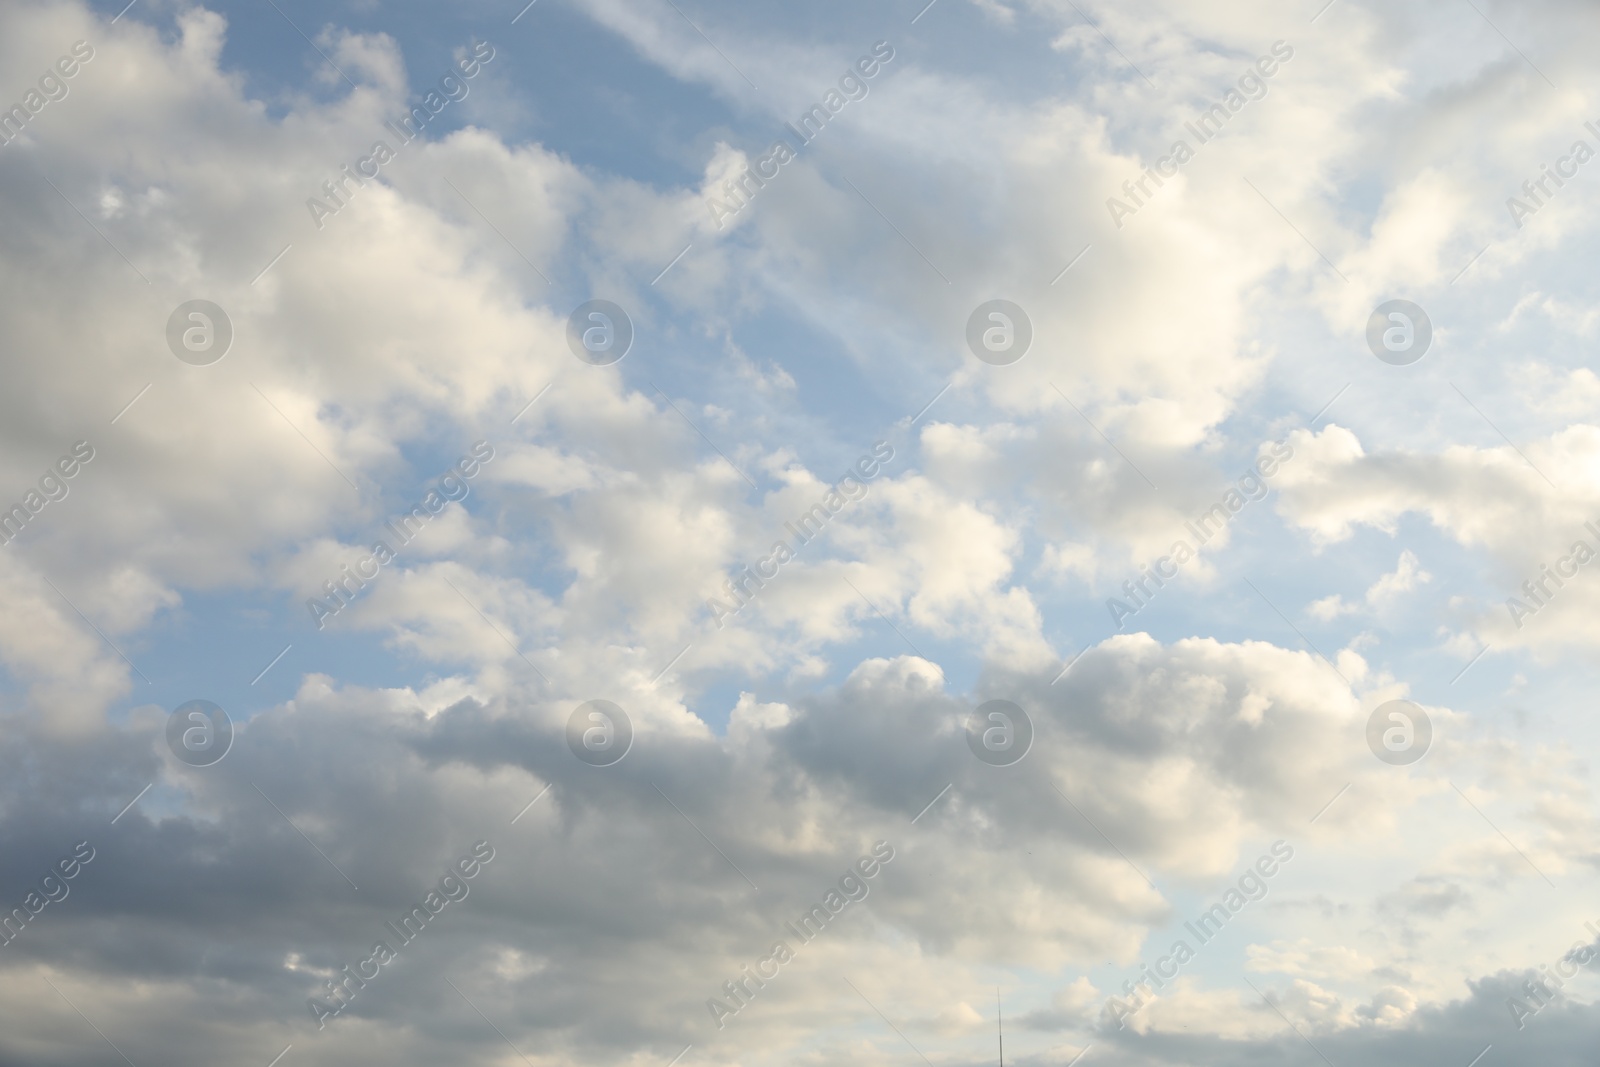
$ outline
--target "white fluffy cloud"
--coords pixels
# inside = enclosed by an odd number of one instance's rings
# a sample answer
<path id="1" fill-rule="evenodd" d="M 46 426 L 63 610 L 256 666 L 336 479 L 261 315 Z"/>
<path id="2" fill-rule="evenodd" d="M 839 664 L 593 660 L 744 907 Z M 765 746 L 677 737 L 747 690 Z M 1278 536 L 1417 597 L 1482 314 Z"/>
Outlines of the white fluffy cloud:
<path id="1" fill-rule="evenodd" d="M 1595 644 L 1600 462 L 1587 169 L 1518 230 L 1503 203 L 1586 130 L 1588 9 L 1287 8 L 1256 2 L 1087 7 L 1050 0 L 807 14 L 616 0 L 448 16 L 494 30 L 424 39 L 382 4 L 242 14 L 151 2 L 124 14 L 29 0 L 0 11 L 1 101 L 82 39 L 94 54 L 0 153 L 5 390 L 0 390 L 0 502 L 28 519 L 0 556 L 2 711 L 1 914 L 76 840 L 98 855 L 0 954 L 0 985 L 16 1012 L 0 1060 L 100 1063 L 100 1032 L 135 1062 L 302 1061 L 668 1063 L 890 1062 L 987 1060 L 997 985 L 1018 1062 L 1227 1063 L 1325 1053 L 1336 1062 L 1468 1059 L 1489 1042 L 1517 1057 L 1575 1063 L 1592 1028 L 1592 977 L 1516 1030 L 1505 1007 L 1540 971 L 1600 937 L 1582 903 L 1599 845 L 1582 700 Z M 1295 863 L 1123 1031 L 1103 1010 L 1267 844 L 1292 841 Z M 306 1008 L 480 838 L 496 859 L 323 1030 Z M 1278 440 L 1295 452 L 1205 548 L 1121 633 L 1103 608 Z M 727 226 L 706 205 L 880 39 L 895 55 Z M 173 707 L 208 692 L 230 707 L 235 747 L 213 768 L 183 764 L 164 738 Z M 1423 362 L 1392 368 L 1364 348 L 1371 307 L 1396 296 L 1424 304 L 1435 328 Z M 1034 344 L 1013 366 L 978 362 L 963 338 L 973 307 L 1000 296 L 1026 308 Z M 594 297 L 626 307 L 635 341 L 623 363 L 592 367 L 569 351 L 568 314 Z M 996 768 L 968 751 L 968 716 L 987 699 L 1014 700 L 1032 722 L 1027 758 Z M 195 367 L 167 351 L 168 316 L 193 298 L 223 306 L 234 331 L 225 359 Z M 1368 716 L 1391 698 L 1418 703 L 1433 726 L 1425 759 L 1397 768 L 1368 750 Z M 592 767 L 572 751 L 573 712 L 599 696 L 626 708 L 634 747 L 613 767 Z M 402 146 L 386 124 L 422 100 L 435 67 L 476 54 L 483 68 L 423 137 Z M 880 841 L 894 856 L 812 942 L 787 930 Z M 1202 145 L 1185 127 L 1279 43 L 1277 71 Z M 330 195 L 325 186 L 386 141 L 381 178 Z M 795 953 L 759 990 L 729 991 L 780 939 Z M 1180 137 L 1197 151 L 1159 186 L 1135 184 Z M 58 491 L 39 480 L 81 440 L 94 454 Z M 488 451 L 460 499 L 440 479 L 481 441 Z M 389 524 L 420 506 L 427 522 L 413 539 Z M 559 77 L 582 59 L 583 101 Z M 740 1008 L 720 1028 L 707 1000 Z"/>

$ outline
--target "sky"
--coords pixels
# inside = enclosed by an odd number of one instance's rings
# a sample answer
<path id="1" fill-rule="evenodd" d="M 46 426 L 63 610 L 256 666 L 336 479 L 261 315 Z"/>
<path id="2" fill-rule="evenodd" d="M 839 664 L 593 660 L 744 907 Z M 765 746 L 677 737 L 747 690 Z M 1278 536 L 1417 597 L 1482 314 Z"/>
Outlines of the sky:
<path id="1" fill-rule="evenodd" d="M 0 1067 L 416 1065 L 686 1067 L 993 1065 L 1040 1067 L 1590 1063 L 1600 1026 L 1600 841 L 1590 694 L 1600 682 L 1600 285 L 1591 254 L 1600 230 L 1600 10 L 1570 1 L 910 0 L 769 5 L 707 0 L 229 0 L 13 0 L 0 9 Z"/>

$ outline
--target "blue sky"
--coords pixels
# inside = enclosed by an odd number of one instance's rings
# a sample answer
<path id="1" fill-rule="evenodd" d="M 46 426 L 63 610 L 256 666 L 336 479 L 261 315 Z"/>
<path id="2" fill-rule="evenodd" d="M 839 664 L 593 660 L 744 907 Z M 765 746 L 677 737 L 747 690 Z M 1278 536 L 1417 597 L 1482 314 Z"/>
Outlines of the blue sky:
<path id="1" fill-rule="evenodd" d="M 0 952 L 4 1063 L 433 1063 L 991 1064 L 998 986 L 1011 1063 L 1587 1062 L 1596 1019 L 1592 694 L 1600 591 L 1586 563 L 1519 621 L 1507 605 L 1600 522 L 1594 165 L 1579 167 L 1519 225 L 1507 201 L 1593 133 L 1592 10 L 1561 0 L 1519 5 L 1012 0 L 780 7 L 674 0 L 221 4 L 24 2 L 0 12 L 0 100 L 22 105 L 21 134 L 2 147 L 0 504 L 22 531 L 0 551 L 0 900 L 24 909 Z M 897 850 L 871 889 L 720 1027 L 726 985 L 876 841 Z M 1111 999 L 1278 840 L 1295 859 L 1122 1028 Z M 329 989 L 478 840 L 498 858 L 356 997 Z M 1129 618 L 1126 589 L 1276 445 L 1280 466 L 1216 537 Z M 1277 55 L 1267 86 L 1162 182 L 1127 192 L 1246 71 Z M 600 366 L 570 349 L 569 318 L 594 299 L 622 307 L 635 337 L 622 361 Z M 168 741 L 170 717 L 196 698 L 220 704 L 235 728 L 226 757 L 202 767 Z M 1394 299 L 1422 307 L 1434 331 L 1419 360 L 1396 366 L 1368 347 L 1368 318 Z M 998 698 L 1022 708 L 1035 739 L 1021 761 L 976 759 L 973 708 Z M 831 117 L 729 218 L 726 190 L 815 104 Z M 173 346 L 167 324 L 194 299 L 221 307 L 234 343 L 209 365 Z M 494 54 L 409 145 L 387 130 L 479 43 Z M 969 321 L 996 298 L 1023 309 L 1033 341 L 1009 363 L 969 344 Z M 1432 724 L 1428 750 L 1401 766 L 1369 745 L 1369 721 L 1396 700 Z M 381 538 L 397 552 L 323 628 L 307 605 Z M 593 699 L 623 708 L 633 747 L 611 764 L 582 747 Z M 757 589 L 744 577 L 816 505 L 828 524 Z M 320 188 L 383 139 L 400 151 L 340 205 Z M 96 449 L 59 501 L 27 495 L 78 440 Z M 95 48 L 47 105 L 26 94 L 77 40 Z M 97 854 L 47 906 L 39 875 L 84 840 Z M 481 441 L 494 449 L 457 502 L 427 494 Z M 883 59 L 859 99 L 828 94 L 874 48 Z M 859 494 L 831 495 L 859 458 L 893 447 Z M 384 524 L 420 505 L 429 523 L 403 547 Z M 1585 968 L 1556 992 L 1529 985 L 1568 958 Z M 755 592 L 725 627 L 731 581 Z"/>

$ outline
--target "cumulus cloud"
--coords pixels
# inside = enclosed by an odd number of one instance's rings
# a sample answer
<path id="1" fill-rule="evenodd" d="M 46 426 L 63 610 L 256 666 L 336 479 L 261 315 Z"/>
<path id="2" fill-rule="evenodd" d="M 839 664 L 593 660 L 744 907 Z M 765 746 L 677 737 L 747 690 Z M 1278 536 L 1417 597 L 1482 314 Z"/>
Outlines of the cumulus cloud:
<path id="1" fill-rule="evenodd" d="M 92 1064 L 113 1050 L 136 1063 L 347 1061 L 600 1063 L 987 1062 L 999 1011 L 1016 1062 L 1227 1063 L 1323 1054 L 1335 1062 L 1467 1062 L 1488 1044 L 1529 1062 L 1579 1063 L 1593 1029 L 1595 928 L 1572 894 L 1600 864 L 1583 693 L 1600 544 L 1589 170 L 1550 187 L 1523 228 L 1504 202 L 1585 135 L 1594 11 L 1570 3 L 1442 16 L 1426 3 L 1299 12 L 1263 3 L 1087 5 L 1031 0 L 806 13 L 609 0 L 515 12 L 449 11 L 422 34 L 407 5 L 239 12 L 166 2 L 115 11 L 30 0 L 0 10 L 5 215 L 0 282 L 7 387 L 0 391 L 0 724 L 0 986 L 13 1010 L 0 1061 Z M 1292 842 L 1295 863 L 1122 1029 L 1105 1009 L 1274 841 Z M 1432 315 L 1432 348 L 1406 368 L 1374 361 L 1363 337 L 1374 305 L 1403 296 Z M 1024 307 L 1033 343 L 1004 367 L 968 349 L 968 316 L 995 297 Z M 576 356 L 568 316 L 595 298 L 624 308 L 633 345 L 609 366 Z M 1371 716 L 1398 698 L 1429 718 L 1423 758 L 1398 766 L 1368 742 Z M 1206 543 L 1120 630 L 1103 605 L 1182 537 Z M 174 709 L 199 696 L 226 705 L 232 744 L 221 762 L 197 767 Z M 205 366 L 170 348 L 189 300 L 221 307 L 232 345 Z M 995 699 L 1020 708 L 1024 757 L 996 760 L 973 714 Z M 588 730 L 630 739 L 621 761 L 597 766 Z M 780 137 L 797 141 L 776 176 L 746 177 Z M 756 191 L 731 219 L 710 206 L 741 181 Z M 1203 139 L 1187 125 L 1219 100 L 1227 123 Z M 829 114 L 815 139 L 789 128 L 814 103 Z M 597 698 L 624 708 L 625 723 L 583 717 Z M 1229 515 L 1207 539 L 1188 525 L 1215 506 Z M 95 855 L 69 878 L 57 864 L 80 845 Z M 1194 157 L 1158 176 L 1177 138 Z M 1280 441 L 1275 474 L 1248 473 Z"/>

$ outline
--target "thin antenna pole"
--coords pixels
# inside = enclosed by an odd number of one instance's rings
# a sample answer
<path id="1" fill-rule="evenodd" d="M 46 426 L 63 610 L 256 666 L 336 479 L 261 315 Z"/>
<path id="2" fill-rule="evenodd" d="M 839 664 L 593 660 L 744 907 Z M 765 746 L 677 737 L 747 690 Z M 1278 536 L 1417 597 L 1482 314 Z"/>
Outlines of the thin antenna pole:
<path id="1" fill-rule="evenodd" d="M 1000 992 L 998 986 L 996 990 L 997 1006 L 997 1025 L 999 1040 L 999 1055 L 1000 1067 L 1004 1067 L 1003 1050 L 1003 1023 L 1001 1015 Z"/>

